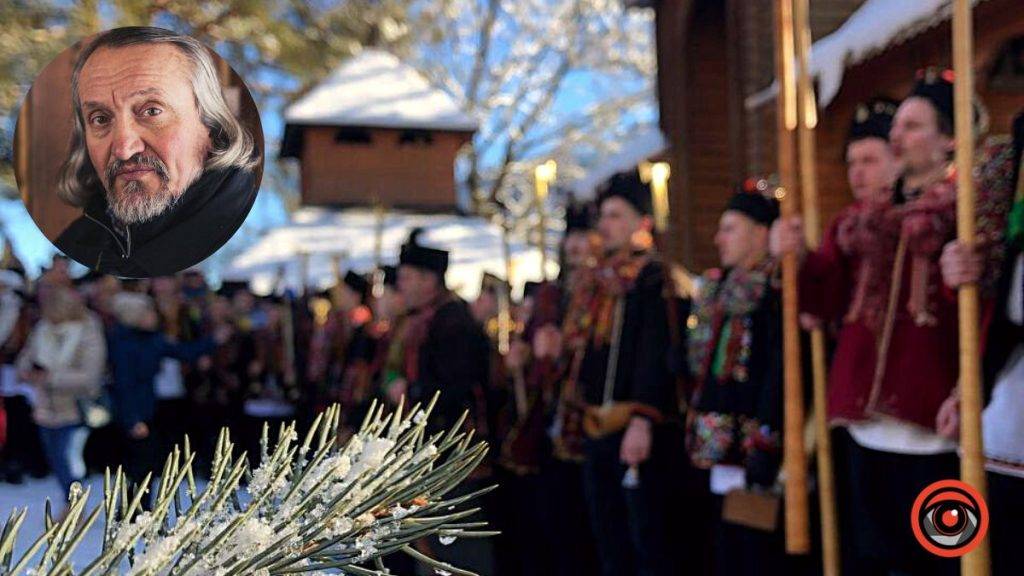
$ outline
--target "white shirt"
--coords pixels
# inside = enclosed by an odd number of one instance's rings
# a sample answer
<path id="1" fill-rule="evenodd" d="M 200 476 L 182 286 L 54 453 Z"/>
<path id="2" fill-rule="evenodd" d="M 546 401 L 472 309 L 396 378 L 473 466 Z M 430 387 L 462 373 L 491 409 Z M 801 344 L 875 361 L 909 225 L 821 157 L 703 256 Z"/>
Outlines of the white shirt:
<path id="1" fill-rule="evenodd" d="M 863 447 L 884 452 L 909 455 L 935 455 L 957 451 L 957 443 L 934 432 L 916 425 L 890 418 L 879 417 L 868 421 L 847 424 L 848 431 L 855 442 Z"/>
<path id="2" fill-rule="evenodd" d="M 990 459 L 986 467 L 992 471 L 1024 478 L 1024 343 L 1015 348 L 1005 366 L 997 377 L 990 402 L 982 414 L 982 429 L 986 457 Z M 1010 293 L 1007 302 L 1006 312 L 1010 321 L 1018 325 L 1024 324 L 1024 292 L 1021 287 L 1024 282 L 1024 255 L 1019 255 L 1014 269 Z"/>

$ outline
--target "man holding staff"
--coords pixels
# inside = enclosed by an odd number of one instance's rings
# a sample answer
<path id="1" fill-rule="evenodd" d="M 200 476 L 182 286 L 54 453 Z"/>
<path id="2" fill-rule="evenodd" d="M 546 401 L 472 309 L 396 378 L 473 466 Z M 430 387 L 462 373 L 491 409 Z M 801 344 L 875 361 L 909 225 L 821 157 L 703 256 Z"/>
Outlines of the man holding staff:
<path id="1" fill-rule="evenodd" d="M 864 323 L 855 320 L 863 306 L 862 296 L 854 306 L 854 293 L 862 294 L 872 275 L 865 261 L 851 250 L 850 241 L 858 215 L 876 205 L 888 202 L 900 168 L 887 140 L 898 103 L 890 99 L 878 97 L 857 106 L 846 140 L 847 181 L 855 202 L 843 209 L 827 228 L 821 248 L 805 255 L 799 280 L 803 312 L 800 318 L 805 329 L 838 324 L 838 339 L 847 344 L 871 337 Z M 836 470 L 837 494 L 844 573 L 856 574 L 861 573 L 856 530 L 852 517 L 849 475 L 846 465 L 851 438 L 845 427 L 841 424 L 833 428 L 832 441 Z M 778 254 L 779 225 L 773 235 L 773 250 Z M 851 321 L 843 322 L 844 317 L 849 317 Z"/>
<path id="2" fill-rule="evenodd" d="M 777 264 L 769 255 L 769 228 L 780 212 L 776 201 L 770 196 L 774 189 L 764 180 L 748 179 L 733 196 L 720 219 L 715 239 L 722 267 L 703 273 L 688 324 L 688 363 L 694 386 L 687 423 L 687 451 L 698 476 L 703 478 L 702 494 L 689 497 L 692 502 L 712 498 L 715 574 L 766 574 L 783 572 L 784 548 L 777 514 L 769 514 L 771 529 L 756 530 L 722 518 L 734 491 L 748 489 L 762 492 L 774 489 L 781 462 L 782 384 L 782 337 L 781 298 L 775 279 Z"/>
<path id="3" fill-rule="evenodd" d="M 951 161 L 955 145 L 952 72 L 929 69 L 919 73 L 916 85 L 896 113 L 889 139 L 894 156 L 903 169 L 889 200 L 879 199 L 853 211 L 837 233 L 838 247 L 848 258 L 827 260 L 820 252 L 805 257 L 802 274 L 828 278 L 854 273 L 856 282 L 832 364 L 828 406 L 831 425 L 846 425 L 852 441 L 846 458 L 851 489 L 847 505 L 856 512 L 851 519 L 857 565 L 864 571 L 900 570 L 911 573 L 957 573 L 957 565 L 928 554 L 907 529 L 909 511 L 917 494 L 934 481 L 959 477 L 956 444 L 936 432 L 936 419 L 940 406 L 956 385 L 958 370 L 957 304 L 955 296 L 942 289 L 938 263 L 941 247 L 955 235 L 956 183 Z M 773 233 L 775 253 L 804 252 L 803 235 L 798 217 L 783 220 Z M 820 313 L 828 307 L 815 299 L 815 292 L 803 291 L 804 311 Z M 851 262 L 860 262 L 854 271 Z"/>
<path id="4" fill-rule="evenodd" d="M 1013 546 L 1018 534 L 1017 519 L 1024 510 L 1024 402 L 1024 258 L 1024 197 L 1020 174 L 1022 151 L 1024 147 L 1024 112 L 1014 121 L 1012 146 L 1001 143 L 986 147 L 981 154 L 979 183 L 982 190 L 989 193 L 982 201 L 1004 214 L 1016 189 L 1016 202 L 1010 214 L 1005 239 L 991 238 L 970 248 L 960 241 L 949 242 L 945 247 L 940 261 L 945 284 L 953 290 L 967 284 L 980 284 L 986 296 L 986 288 L 994 288 L 991 311 L 983 315 L 987 323 L 984 334 L 983 373 L 987 404 L 982 415 L 982 426 L 986 463 L 988 491 L 987 500 L 991 516 L 989 528 L 992 575 L 1013 574 L 1018 562 Z M 939 431 L 955 440 L 959 432 L 959 391 L 954 391 L 939 413 Z M 997 270 L 997 280 L 991 285 Z"/>

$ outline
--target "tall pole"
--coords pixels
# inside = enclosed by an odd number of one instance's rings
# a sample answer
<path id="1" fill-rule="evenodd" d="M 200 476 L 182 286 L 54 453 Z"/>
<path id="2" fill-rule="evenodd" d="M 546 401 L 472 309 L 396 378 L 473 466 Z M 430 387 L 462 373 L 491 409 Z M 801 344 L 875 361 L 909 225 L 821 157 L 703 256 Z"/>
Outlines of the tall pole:
<path id="1" fill-rule="evenodd" d="M 954 5 L 953 26 L 954 100 L 955 112 L 957 184 L 957 231 L 959 241 L 972 248 L 975 243 L 975 195 L 973 173 L 975 146 L 973 127 L 973 109 L 972 100 L 974 91 L 972 9 L 970 0 L 956 0 Z M 960 408 L 961 478 L 985 496 L 987 492 L 981 429 L 981 414 L 982 404 L 979 344 L 979 322 L 978 293 L 976 284 L 967 284 L 958 290 L 960 358 Z M 960 560 L 964 576 L 987 576 L 990 572 L 989 548 L 987 539 Z"/>
<path id="2" fill-rule="evenodd" d="M 329 255 L 331 268 L 334 279 L 334 283 L 329 291 L 333 305 L 340 307 L 342 283 L 343 283 L 342 266 L 343 261 L 347 258 L 347 254 L 343 252 Z"/>
<path id="3" fill-rule="evenodd" d="M 384 205 L 379 201 L 374 204 L 375 227 L 374 242 L 374 265 L 375 269 L 380 269 L 382 265 L 382 248 L 384 225 L 385 227 L 386 211 Z"/>
<path id="4" fill-rule="evenodd" d="M 796 38 L 795 46 L 798 66 L 797 98 L 799 112 L 798 141 L 801 191 L 805 237 L 808 248 L 813 251 L 819 247 L 821 226 L 819 214 L 819 201 L 816 168 L 816 143 L 817 107 L 809 64 L 811 37 L 809 0 L 796 0 L 794 7 Z M 827 415 L 825 338 L 821 327 L 811 330 L 811 345 L 813 380 L 813 402 L 822 546 L 823 575 L 838 576 L 840 572 L 840 556 L 833 462 Z"/>
<path id="5" fill-rule="evenodd" d="M 511 255 L 509 222 L 507 220 L 507 216 L 504 212 L 501 216 L 501 238 L 502 252 L 505 269 L 505 279 L 509 291 L 502 290 L 499 302 L 499 353 L 506 356 L 510 350 L 512 325 L 510 294 L 513 285 L 513 263 Z"/>
<path id="6" fill-rule="evenodd" d="M 300 285 L 299 287 L 301 296 L 305 297 L 307 294 L 307 281 L 309 270 L 309 263 L 310 253 L 304 248 L 300 248 L 298 253 L 299 257 L 299 279 Z"/>
<path id="7" fill-rule="evenodd" d="M 541 261 L 541 271 L 542 281 L 547 281 L 547 240 L 546 203 L 549 191 L 549 185 L 556 178 L 557 170 L 557 163 L 553 160 L 549 160 L 535 168 L 535 178 L 536 194 L 535 199 L 539 217 L 538 222 L 539 242 Z"/>
<path id="8" fill-rule="evenodd" d="M 32 91 L 26 95 L 19 113 L 19 118 L 16 128 L 15 165 L 16 173 L 23 203 L 31 208 L 37 206 L 33 203 L 32 188 L 30 153 L 31 143 L 31 113 Z"/>
<path id="9" fill-rule="evenodd" d="M 788 554 L 806 554 L 810 551 L 806 458 L 804 450 L 804 406 L 802 385 L 797 283 L 798 263 L 796 253 L 782 256 L 782 270 L 784 402 L 783 465 L 785 476 L 785 505 L 786 549 Z M 781 211 L 783 218 L 797 214 L 796 196 L 795 133 L 798 124 L 796 90 L 796 79 L 794 71 L 795 45 L 793 25 L 793 0 L 776 0 L 776 76 L 780 84 L 780 92 L 777 101 L 778 167 L 782 188 Z"/>

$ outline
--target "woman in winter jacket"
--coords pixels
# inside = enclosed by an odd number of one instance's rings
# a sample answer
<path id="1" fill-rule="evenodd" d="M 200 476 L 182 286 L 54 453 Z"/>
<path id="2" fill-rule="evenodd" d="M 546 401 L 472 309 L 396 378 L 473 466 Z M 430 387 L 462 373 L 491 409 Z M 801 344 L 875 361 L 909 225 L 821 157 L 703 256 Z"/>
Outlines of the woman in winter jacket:
<path id="1" fill-rule="evenodd" d="M 83 421 L 82 404 L 99 396 L 106 362 L 106 344 L 100 320 L 86 309 L 79 296 L 68 287 L 45 287 L 40 294 L 42 318 L 32 331 L 16 363 L 19 379 L 32 385 L 35 390 L 33 413 L 48 462 L 66 496 L 73 482 L 83 480 L 86 471 L 82 456 L 88 430 Z"/>

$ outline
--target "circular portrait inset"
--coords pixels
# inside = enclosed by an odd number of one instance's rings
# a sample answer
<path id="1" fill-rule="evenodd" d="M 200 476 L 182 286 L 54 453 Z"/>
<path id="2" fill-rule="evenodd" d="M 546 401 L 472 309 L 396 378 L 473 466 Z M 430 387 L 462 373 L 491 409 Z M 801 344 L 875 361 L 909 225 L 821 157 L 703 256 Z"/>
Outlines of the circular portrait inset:
<path id="1" fill-rule="evenodd" d="M 228 241 L 244 221 L 256 199 L 263 170 L 263 137 L 258 111 L 242 79 L 215 52 L 189 36 L 154 27 L 124 27 L 98 34 L 65 50 L 37 76 L 19 114 L 15 138 L 15 173 L 22 199 L 35 223 L 57 248 L 72 259 L 99 272 L 135 278 L 173 274 L 201 262 Z"/>

